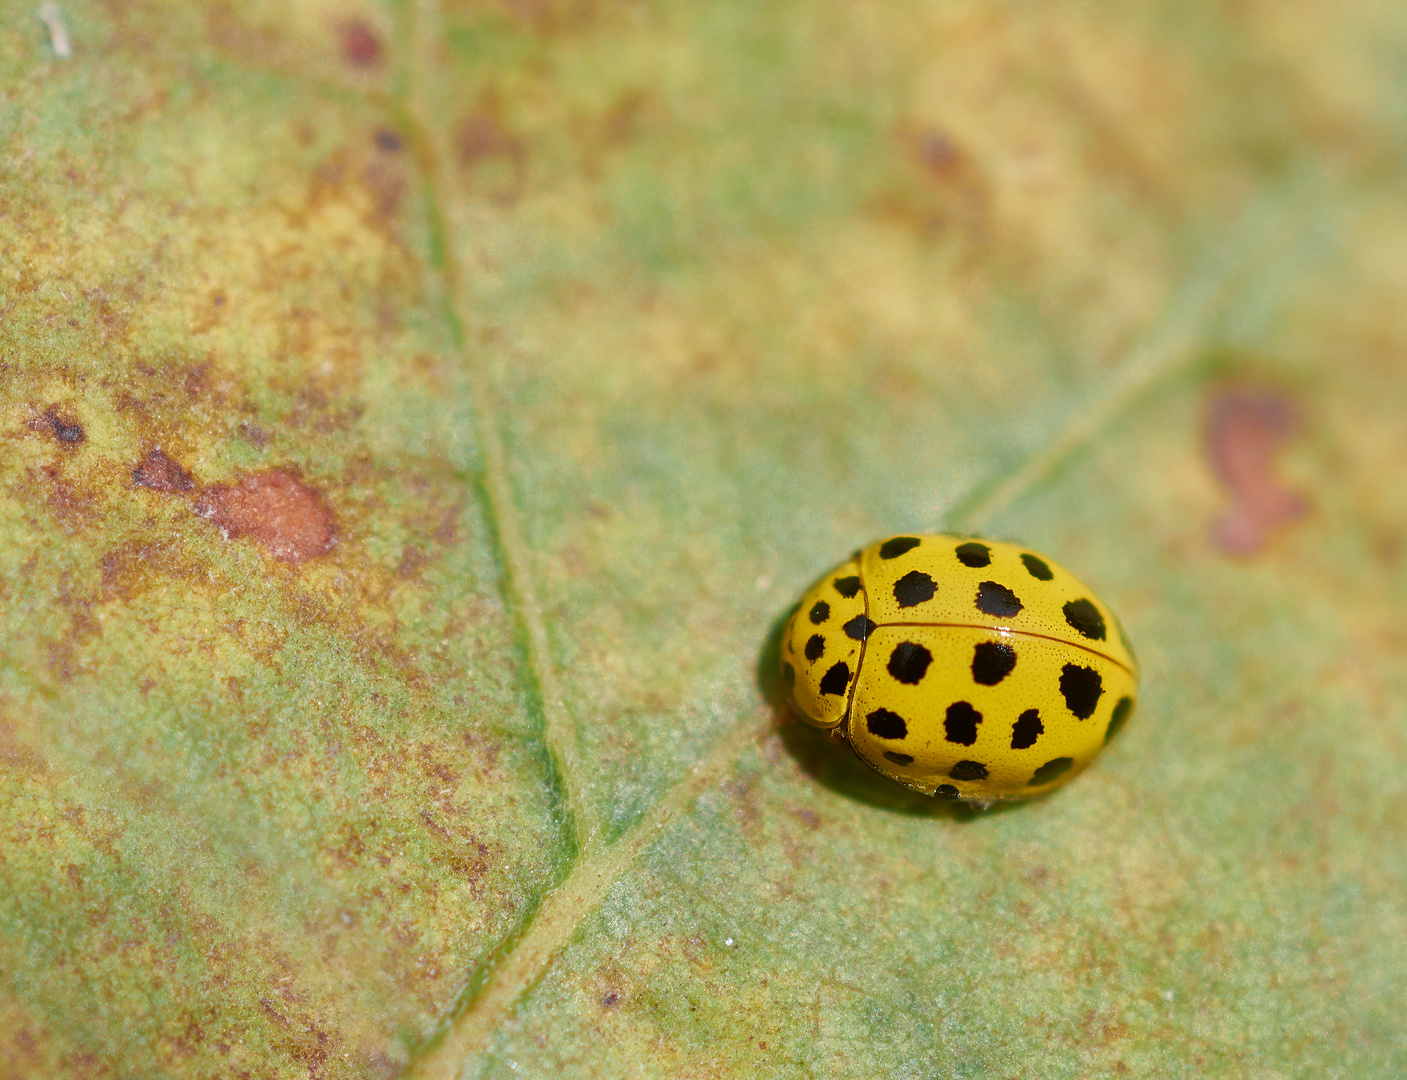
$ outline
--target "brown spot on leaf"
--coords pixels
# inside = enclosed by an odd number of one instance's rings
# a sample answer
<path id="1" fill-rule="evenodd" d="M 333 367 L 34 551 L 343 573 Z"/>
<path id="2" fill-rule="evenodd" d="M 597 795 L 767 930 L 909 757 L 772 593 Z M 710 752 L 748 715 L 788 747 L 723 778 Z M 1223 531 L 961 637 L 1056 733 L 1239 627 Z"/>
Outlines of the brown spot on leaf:
<path id="1" fill-rule="evenodd" d="M 273 558 L 297 564 L 329 552 L 335 543 L 337 534 L 335 517 L 319 492 L 305 484 L 294 471 L 276 468 L 245 477 L 233 486 L 219 485 L 209 488 L 197 504 L 196 513 L 217 525 L 225 539 L 248 538 L 254 540 Z"/>
<path id="2" fill-rule="evenodd" d="M 988 193 L 986 181 L 974 159 L 956 143 L 948 133 L 935 129 L 921 132 L 914 139 L 914 151 L 929 180 L 935 200 L 934 207 L 938 217 L 938 226 L 955 225 L 975 241 L 983 240 L 988 229 Z"/>
<path id="3" fill-rule="evenodd" d="M 604 1008 L 613 1008 L 621 1001 L 621 995 L 619 991 L 613 989 L 608 991 L 602 996 L 601 1003 Z"/>
<path id="4" fill-rule="evenodd" d="M 375 135 L 375 144 L 380 151 L 387 153 L 394 153 L 399 151 L 403 145 L 402 137 L 396 131 L 389 129 L 379 129 Z"/>
<path id="5" fill-rule="evenodd" d="M 491 200 L 503 205 L 512 205 L 520 197 L 526 178 L 527 151 L 523 142 L 504 127 L 493 108 L 485 107 L 465 118 L 456 129 L 454 143 L 456 156 L 461 165 L 472 174 L 474 187 L 481 190 Z"/>
<path id="6" fill-rule="evenodd" d="M 949 177 L 961 170 L 964 163 L 964 158 L 948 134 L 937 130 L 927 130 L 918 135 L 915 142 L 915 148 L 921 163 L 938 179 Z"/>
<path id="7" fill-rule="evenodd" d="M 936 128 L 906 129 L 899 132 L 897 141 L 903 154 L 911 163 L 915 182 L 879 201 L 876 208 L 880 215 L 915 229 L 927 238 L 960 237 L 974 247 L 986 242 L 991 232 L 991 199 L 986 178 L 977 161 L 946 131 Z"/>
<path id="8" fill-rule="evenodd" d="M 91 492 L 73 483 L 56 463 L 28 470 L 26 481 L 41 490 L 43 499 L 62 527 L 71 533 L 95 524 L 101 519 L 103 507 Z"/>
<path id="9" fill-rule="evenodd" d="M 414 580 L 419 577 L 423 569 L 430 561 L 429 556 L 421 549 L 413 545 L 405 547 L 395 572 L 398 577 L 407 580 Z"/>
<path id="10" fill-rule="evenodd" d="M 192 477 L 181 465 L 158 448 L 151 450 L 139 465 L 135 467 L 132 474 L 134 483 L 139 486 L 165 493 L 189 491 L 195 487 Z"/>
<path id="11" fill-rule="evenodd" d="M 350 20 L 341 24 L 339 30 L 342 53 L 347 63 L 360 68 L 369 68 L 378 65 L 382 58 L 383 46 L 379 37 L 369 24 L 363 20 Z"/>
<path id="12" fill-rule="evenodd" d="M 398 214 L 406 188 L 405 178 L 389 162 L 373 161 L 362 170 L 361 179 L 364 187 L 372 199 L 377 217 L 384 220 L 392 219 Z"/>
<path id="13" fill-rule="evenodd" d="M 624 93 L 609 110 L 604 119 L 601 130 L 602 141 L 609 145 L 617 145 L 628 141 L 638 132 L 642 118 L 648 106 L 653 105 L 653 100 L 648 91 L 638 88 Z"/>
<path id="14" fill-rule="evenodd" d="M 30 430 L 45 432 L 61 443 L 69 445 L 77 445 L 86 441 L 86 434 L 80 422 L 73 416 L 60 412 L 55 408 L 50 408 L 40 417 L 31 420 L 28 425 Z"/>
<path id="15" fill-rule="evenodd" d="M 1206 432 L 1207 453 L 1218 476 L 1232 497 L 1232 503 L 1212 524 L 1212 539 L 1218 548 L 1233 555 L 1253 555 L 1262 549 L 1274 530 L 1305 515 L 1309 504 L 1303 496 L 1283 486 L 1275 473 L 1275 458 L 1303 426 L 1294 404 L 1278 391 L 1234 386 L 1219 390 L 1210 403 Z"/>
<path id="16" fill-rule="evenodd" d="M 812 830 L 819 828 L 821 820 L 818 814 L 810 809 L 800 808 L 792 811 L 793 814 L 807 829 Z"/>

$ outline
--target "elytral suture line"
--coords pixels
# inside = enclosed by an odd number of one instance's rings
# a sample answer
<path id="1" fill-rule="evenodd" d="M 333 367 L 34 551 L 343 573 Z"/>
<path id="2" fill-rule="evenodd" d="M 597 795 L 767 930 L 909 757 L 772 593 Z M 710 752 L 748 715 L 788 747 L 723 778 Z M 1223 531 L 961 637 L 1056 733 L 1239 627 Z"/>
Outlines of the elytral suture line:
<path id="1" fill-rule="evenodd" d="M 772 736 L 771 710 L 746 713 L 722 733 L 703 759 L 665 792 L 646 814 L 613 843 L 595 843 L 583 789 L 574 720 L 564 704 L 559 677 L 551 661 L 545 627 L 511 487 L 490 374 L 476 367 L 469 355 L 470 293 L 461 271 L 452 228 L 444 216 L 455 182 L 443 164 L 452 160 L 445 134 L 432 122 L 424 85 L 436 69 L 440 48 L 438 0 L 413 0 L 407 5 L 409 70 L 397 109 L 416 149 L 437 225 L 443 277 L 456 339 L 472 384 L 477 433 L 484 460 L 484 486 L 496 527 L 502 566 L 518 612 L 531 674 L 539 691 L 547 743 L 576 842 L 574 862 L 562 881 L 550 890 L 522 932 L 505 946 L 484 979 L 463 993 L 409 1061 L 405 1075 L 420 1080 L 451 1080 L 484 1049 L 520 1000 L 540 980 L 580 926 L 664 829 L 725 777 L 743 754 Z M 1214 315 L 1221 309 L 1250 237 L 1264 234 L 1264 220 L 1244 224 L 1239 241 L 1225 245 L 1193 275 L 1165 319 L 1162 332 L 1132 352 L 1094 401 L 1040 448 L 950 511 L 948 526 L 981 525 L 1081 447 L 1155 382 L 1195 358 Z"/>

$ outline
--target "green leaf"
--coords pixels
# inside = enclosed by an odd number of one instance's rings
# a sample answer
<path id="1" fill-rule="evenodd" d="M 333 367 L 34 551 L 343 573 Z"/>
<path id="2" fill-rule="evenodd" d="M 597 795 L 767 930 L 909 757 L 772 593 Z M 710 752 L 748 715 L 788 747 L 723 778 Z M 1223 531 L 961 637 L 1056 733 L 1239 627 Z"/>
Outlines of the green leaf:
<path id="1" fill-rule="evenodd" d="M 1407 18 L 1380 5 L 683 3 L 490 0 L 104 4 L 65 0 L 68 58 L 30 4 L 6 3 L 0 26 L 0 423 L 0 1073 L 11 1075 L 978 1077 L 1041 1076 L 1391 1077 L 1407 1068 L 1400 1004 L 1407 991 L 1407 667 L 1407 483 L 1402 77 Z M 777 706 L 776 629 L 805 585 L 856 547 L 886 533 L 942 528 L 1023 540 L 1091 580 L 1125 621 L 1145 667 L 1140 710 L 1092 770 L 1048 799 L 983 813 L 931 802 L 885 781 Z"/>

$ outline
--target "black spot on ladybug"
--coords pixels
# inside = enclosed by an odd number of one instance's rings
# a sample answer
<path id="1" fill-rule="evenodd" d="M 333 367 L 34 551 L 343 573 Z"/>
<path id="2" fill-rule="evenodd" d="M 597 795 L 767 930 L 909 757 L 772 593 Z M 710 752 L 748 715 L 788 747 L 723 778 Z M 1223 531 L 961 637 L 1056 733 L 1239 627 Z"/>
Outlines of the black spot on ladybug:
<path id="1" fill-rule="evenodd" d="M 888 662 L 887 669 L 892 676 L 900 682 L 912 685 L 918 684 L 922 680 L 932 661 L 932 654 L 924 646 L 910 642 L 904 642 L 895 647 Z"/>
<path id="2" fill-rule="evenodd" d="M 1103 693 L 1101 676 L 1095 669 L 1073 664 L 1065 664 L 1060 679 L 1060 688 L 1070 712 L 1082 721 L 1092 716 Z"/>
<path id="3" fill-rule="evenodd" d="M 1085 638 L 1103 641 L 1107 635 L 1104 621 L 1098 610 L 1090 600 L 1084 598 L 1068 602 L 1063 607 L 1063 613 L 1068 624 Z"/>
<path id="4" fill-rule="evenodd" d="M 1106 733 L 1104 741 L 1106 745 L 1123 727 L 1132 711 L 1133 701 L 1129 696 L 1123 696 L 1116 704 L 1113 710 Z"/>
<path id="5" fill-rule="evenodd" d="M 934 798 L 951 800 L 960 798 L 960 792 L 955 786 L 943 784 L 937 787 L 934 792 Z"/>
<path id="6" fill-rule="evenodd" d="M 1074 765 L 1074 759 L 1069 757 L 1060 757 L 1047 762 L 1037 769 L 1028 784 L 1033 786 L 1048 783 L 1067 772 Z"/>
<path id="7" fill-rule="evenodd" d="M 1023 604 L 1011 590 L 993 581 L 984 581 L 979 586 L 976 601 L 977 608 L 987 614 L 999 617 L 1012 617 L 1022 610 Z"/>
<path id="8" fill-rule="evenodd" d="M 1034 745 L 1038 738 L 1044 731 L 1043 725 L 1040 719 L 1038 710 L 1032 709 L 1022 712 L 1013 725 L 1012 737 L 1010 745 L 1012 749 L 1025 749 Z"/>
<path id="9" fill-rule="evenodd" d="M 912 765 L 914 758 L 909 755 L 893 751 L 884 751 L 883 757 L 895 765 L 904 766 Z"/>
<path id="10" fill-rule="evenodd" d="M 906 574 L 893 585 L 893 595 L 901 608 L 908 608 L 927 601 L 934 596 L 936 589 L 933 579 L 926 573 L 915 570 Z"/>
<path id="11" fill-rule="evenodd" d="M 955 550 L 955 554 L 959 562 L 970 568 L 985 568 L 991 563 L 990 548 L 985 545 L 970 541 L 959 546 Z"/>
<path id="12" fill-rule="evenodd" d="M 866 641 L 877 625 L 862 613 L 846 623 L 843 628 L 848 637 L 858 641 Z"/>
<path id="13" fill-rule="evenodd" d="M 819 688 L 822 694 L 837 695 L 844 695 L 850 679 L 850 672 L 848 666 L 845 662 L 838 662 L 830 668 L 822 678 Z"/>
<path id="14" fill-rule="evenodd" d="M 970 760 L 964 760 L 956 763 L 948 774 L 949 778 L 966 781 L 985 779 L 988 775 L 988 769 L 984 764 Z"/>
<path id="15" fill-rule="evenodd" d="M 783 680 L 789 690 L 795 687 L 795 670 L 792 664 L 788 662 L 784 662 L 782 666 L 782 674 Z"/>
<path id="16" fill-rule="evenodd" d="M 948 742 L 969 746 L 976 742 L 978 724 L 982 721 L 982 715 L 967 702 L 959 701 L 949 706 L 946 711 L 945 720 L 945 734 Z"/>
<path id="17" fill-rule="evenodd" d="M 853 598 L 860 591 L 861 583 L 859 576 L 849 576 L 833 580 L 833 585 L 836 591 L 843 597 L 847 599 Z"/>
<path id="18" fill-rule="evenodd" d="M 894 537 L 884 542 L 879 549 L 880 559 L 889 560 L 898 557 L 919 546 L 921 542 L 920 538 L 910 537 Z"/>
<path id="19" fill-rule="evenodd" d="M 1020 557 L 1026 569 L 1031 576 L 1042 581 L 1050 581 L 1053 577 L 1053 573 L 1047 563 L 1033 554 L 1025 553 Z"/>
<path id="20" fill-rule="evenodd" d="M 806 645 L 804 652 L 807 659 L 813 662 L 820 659 L 824 655 L 825 647 L 825 639 L 821 634 L 816 634 L 811 636 Z"/>
<path id="21" fill-rule="evenodd" d="M 974 680 L 978 684 L 990 686 L 997 685 L 1013 670 L 1016 663 L 1016 652 L 1011 645 L 999 642 L 983 642 L 976 645 L 971 667 Z"/>
<path id="22" fill-rule="evenodd" d="M 908 733 L 906 721 L 899 715 L 886 709 L 880 708 L 868 714 L 866 718 L 866 725 L 869 732 L 878 737 L 888 739 L 901 739 L 906 737 Z"/>
<path id="23" fill-rule="evenodd" d="M 829 618 L 830 610 L 828 603 L 824 601 L 818 601 L 813 607 L 809 614 L 810 621 L 816 626 L 824 622 Z"/>

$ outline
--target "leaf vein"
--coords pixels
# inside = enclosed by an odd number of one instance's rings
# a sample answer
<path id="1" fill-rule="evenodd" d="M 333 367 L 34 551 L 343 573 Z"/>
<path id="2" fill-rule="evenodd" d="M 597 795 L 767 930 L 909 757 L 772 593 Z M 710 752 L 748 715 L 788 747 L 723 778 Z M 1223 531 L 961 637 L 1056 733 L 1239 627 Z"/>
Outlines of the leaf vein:
<path id="1" fill-rule="evenodd" d="M 401 120 L 423 177 L 433 259 L 437 260 L 444 296 L 445 315 L 469 385 L 475 438 L 482 458 L 481 479 L 485 508 L 504 581 L 505 596 L 516 616 L 528 691 L 540 710 L 553 787 L 559 788 L 566 828 L 578 855 L 589 846 L 593 833 L 582 783 L 574 720 L 566 706 L 530 565 L 530 553 L 516 504 L 490 376 L 470 360 L 468 334 L 469 291 L 460 267 L 454 236 L 444 214 L 452 181 L 440 163 L 449 159 L 442 132 L 429 120 L 420 84 L 426 72 L 433 70 L 434 42 L 427 40 L 431 27 L 438 27 L 434 1 L 420 0 L 408 6 L 410 69 L 399 92 Z"/>

